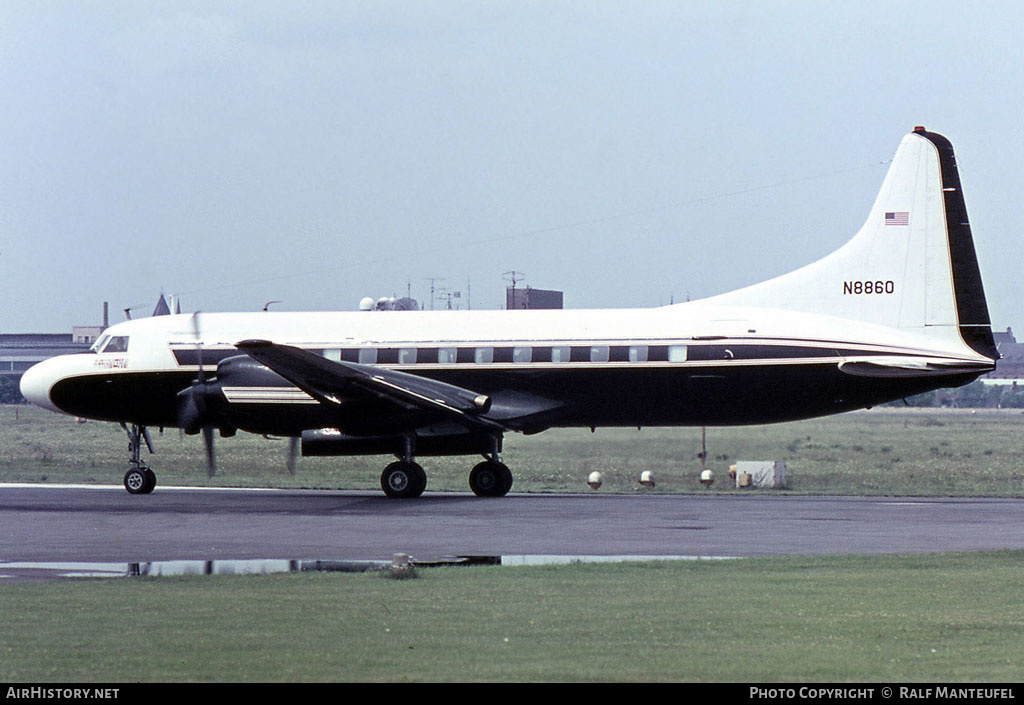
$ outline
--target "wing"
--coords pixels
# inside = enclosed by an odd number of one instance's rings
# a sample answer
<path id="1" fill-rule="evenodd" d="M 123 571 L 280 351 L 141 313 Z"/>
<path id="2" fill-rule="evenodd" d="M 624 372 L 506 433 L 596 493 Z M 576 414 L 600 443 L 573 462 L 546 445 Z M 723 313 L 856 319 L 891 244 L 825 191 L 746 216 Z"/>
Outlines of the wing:
<path id="1" fill-rule="evenodd" d="M 411 409 L 437 413 L 460 422 L 470 428 L 497 431 L 505 430 L 508 426 L 483 416 L 491 409 L 491 397 L 461 387 L 403 372 L 349 362 L 329 360 L 313 352 L 264 340 L 245 340 L 236 345 L 239 349 L 304 391 L 323 404 L 341 406 L 346 396 L 361 392 L 368 393 L 393 404 L 404 412 Z"/>

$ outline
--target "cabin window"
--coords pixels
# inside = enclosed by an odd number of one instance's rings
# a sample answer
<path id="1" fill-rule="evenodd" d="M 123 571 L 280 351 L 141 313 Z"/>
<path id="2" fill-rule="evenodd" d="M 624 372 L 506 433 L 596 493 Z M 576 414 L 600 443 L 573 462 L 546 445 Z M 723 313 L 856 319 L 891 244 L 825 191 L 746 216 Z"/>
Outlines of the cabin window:
<path id="1" fill-rule="evenodd" d="M 323 351 L 323 355 L 326 359 L 334 361 L 341 361 L 341 349 L 334 349 L 328 348 Z"/>
<path id="2" fill-rule="evenodd" d="M 608 362 L 610 353 L 609 350 L 609 346 L 592 346 L 590 349 L 590 361 L 599 363 Z"/>
<path id="3" fill-rule="evenodd" d="M 668 362 L 685 362 L 687 359 L 687 346 L 683 345 L 670 345 L 668 348 Z"/>
<path id="4" fill-rule="evenodd" d="M 399 351 L 398 360 L 399 364 L 407 365 L 416 363 L 417 359 L 417 352 L 416 348 L 401 348 Z"/>
<path id="5" fill-rule="evenodd" d="M 544 346 L 533 346 L 532 351 L 531 362 L 551 362 L 551 348 Z"/>
<path id="6" fill-rule="evenodd" d="M 570 354 L 570 362 L 590 362 L 590 347 L 572 346 Z"/>
<path id="7" fill-rule="evenodd" d="M 343 349 L 341 352 L 341 360 L 348 362 L 359 362 L 359 358 L 360 350 L 356 349 Z"/>
<path id="8" fill-rule="evenodd" d="M 668 346 L 662 345 L 656 346 L 648 346 L 648 362 L 664 362 L 668 361 Z"/>
<path id="9" fill-rule="evenodd" d="M 494 354 L 493 361 L 496 363 L 509 363 L 513 362 L 513 347 L 499 347 L 494 349 Z"/>
<path id="10" fill-rule="evenodd" d="M 449 348 L 438 348 L 438 362 L 441 364 L 453 364 L 457 362 L 457 349 L 453 347 Z"/>
<path id="11" fill-rule="evenodd" d="M 480 364 L 488 364 L 493 362 L 493 348 L 489 347 L 479 347 L 475 349 L 474 362 Z"/>
<path id="12" fill-rule="evenodd" d="M 628 362 L 648 362 L 648 349 L 646 345 L 637 345 L 635 346 L 629 346 Z"/>
<path id="13" fill-rule="evenodd" d="M 108 353 L 123 353 L 127 352 L 129 339 L 127 336 L 115 336 L 110 338 L 110 339 L 103 348 L 101 352 Z"/>
<path id="14" fill-rule="evenodd" d="M 609 362 L 625 362 L 629 361 L 629 348 L 626 346 L 611 346 L 609 354 Z"/>
<path id="15" fill-rule="evenodd" d="M 551 362 L 560 363 L 570 362 L 570 346 L 555 346 L 551 348 Z"/>
<path id="16" fill-rule="evenodd" d="M 395 348 L 379 348 L 377 351 L 377 362 L 380 364 L 397 364 L 399 361 L 399 349 Z"/>
<path id="17" fill-rule="evenodd" d="M 377 350 L 373 348 L 364 348 L 359 350 L 358 361 L 361 364 L 375 364 L 377 360 Z"/>
<path id="18" fill-rule="evenodd" d="M 528 363 L 532 361 L 532 348 L 529 346 L 519 346 L 513 348 L 513 352 L 512 361 L 515 363 Z"/>

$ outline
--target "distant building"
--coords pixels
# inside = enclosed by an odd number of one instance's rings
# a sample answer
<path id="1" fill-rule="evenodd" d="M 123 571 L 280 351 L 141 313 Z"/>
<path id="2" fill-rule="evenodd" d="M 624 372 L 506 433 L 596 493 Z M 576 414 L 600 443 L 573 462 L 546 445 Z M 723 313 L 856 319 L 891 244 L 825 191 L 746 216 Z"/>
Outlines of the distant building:
<path id="1" fill-rule="evenodd" d="M 1010 384 L 1018 381 L 1024 381 L 1024 344 L 1017 342 L 1013 334 L 1012 329 L 1008 327 L 1005 332 L 994 332 L 993 336 L 997 349 L 1001 356 L 997 362 L 996 370 L 983 376 L 982 381 L 989 384 Z"/>
<path id="2" fill-rule="evenodd" d="M 92 343 L 75 341 L 73 334 L 24 333 L 26 334 L 0 334 L 0 374 L 17 381 L 28 368 L 45 359 L 59 355 L 87 351 Z"/>
<path id="3" fill-rule="evenodd" d="M 96 341 L 104 329 L 104 326 L 74 326 L 72 334 L 73 342 L 91 345 Z"/>
<path id="4" fill-rule="evenodd" d="M 994 343 L 998 346 L 1002 343 L 1016 344 L 1017 342 L 1010 327 L 1008 327 L 1005 332 L 993 332 Z"/>
<path id="5" fill-rule="evenodd" d="M 0 334 L 0 375 L 8 378 L 17 383 L 24 372 L 33 365 L 53 356 L 87 351 L 109 324 L 109 308 L 107 302 L 103 303 L 103 324 L 98 326 L 74 326 L 71 333 L 28 333 Z"/>
<path id="6" fill-rule="evenodd" d="M 536 289 L 528 286 L 524 288 L 518 288 L 508 287 L 506 293 L 506 308 L 510 310 L 517 309 L 563 309 L 563 291 Z"/>

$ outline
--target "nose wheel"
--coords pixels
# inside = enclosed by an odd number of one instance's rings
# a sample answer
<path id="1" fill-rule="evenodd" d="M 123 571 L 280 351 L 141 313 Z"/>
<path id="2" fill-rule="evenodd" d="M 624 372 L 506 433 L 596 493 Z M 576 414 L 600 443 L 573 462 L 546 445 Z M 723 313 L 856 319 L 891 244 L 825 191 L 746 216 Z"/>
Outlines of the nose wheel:
<path id="1" fill-rule="evenodd" d="M 132 494 L 148 494 L 152 492 L 156 485 L 156 475 L 150 468 L 143 466 L 130 468 L 124 476 L 124 485 L 127 491 Z"/>

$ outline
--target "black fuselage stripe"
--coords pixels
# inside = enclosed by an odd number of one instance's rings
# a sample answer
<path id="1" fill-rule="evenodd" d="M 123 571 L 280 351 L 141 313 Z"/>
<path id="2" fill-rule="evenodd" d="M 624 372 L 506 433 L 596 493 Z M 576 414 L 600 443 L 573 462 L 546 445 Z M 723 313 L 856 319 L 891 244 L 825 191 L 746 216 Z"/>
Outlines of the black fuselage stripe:
<path id="1" fill-rule="evenodd" d="M 426 364 L 458 365 L 525 364 L 538 363 L 561 364 L 586 364 L 628 363 L 632 365 L 643 365 L 647 363 L 679 363 L 723 360 L 762 361 L 766 363 L 803 360 L 811 358 L 836 359 L 873 353 L 894 356 L 913 356 L 922 354 L 915 352 L 854 349 L 847 347 L 808 347 L 792 345 L 771 345 L 744 343 L 704 344 L 644 344 L 629 345 L 609 344 L 581 345 L 457 345 L 447 346 L 425 345 L 366 346 L 347 348 L 312 348 L 312 352 L 323 355 L 332 350 L 343 361 L 360 362 L 359 351 L 373 351 L 373 361 L 362 359 L 363 363 L 402 367 Z M 223 360 L 243 353 L 233 349 L 205 350 L 202 354 L 202 366 L 213 368 Z M 199 363 L 199 353 L 194 349 L 174 349 L 173 353 L 178 366 L 196 367 Z M 490 362 L 477 362 L 473 352 L 482 348 L 492 351 Z M 630 347 L 644 348 L 643 359 L 630 360 Z M 454 350 L 454 360 L 441 361 L 437 355 L 444 350 Z M 685 348 L 685 358 L 673 360 L 671 347 Z M 414 360 L 402 361 L 402 351 L 414 350 Z M 553 359 L 558 348 L 565 348 L 564 359 Z M 596 348 L 599 359 L 593 357 Z"/>

